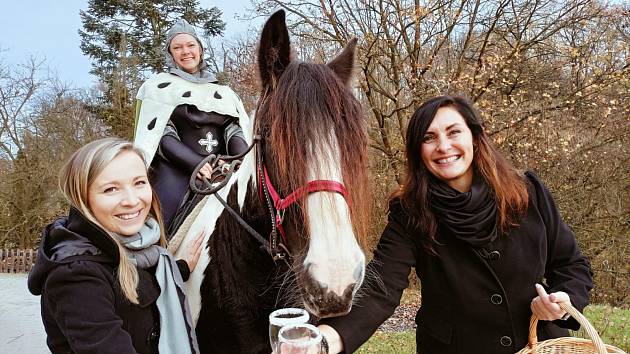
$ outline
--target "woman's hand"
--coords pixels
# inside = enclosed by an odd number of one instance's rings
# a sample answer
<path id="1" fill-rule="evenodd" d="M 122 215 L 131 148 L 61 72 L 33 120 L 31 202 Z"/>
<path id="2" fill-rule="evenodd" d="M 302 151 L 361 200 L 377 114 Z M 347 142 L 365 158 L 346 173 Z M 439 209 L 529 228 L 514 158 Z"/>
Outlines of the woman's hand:
<path id="1" fill-rule="evenodd" d="M 205 235 L 205 231 L 202 229 L 197 236 L 194 242 L 189 246 L 187 250 L 185 259 L 191 273 L 192 273 L 197 264 L 201 253 L 202 248 L 202 243 L 204 239 Z"/>
<path id="2" fill-rule="evenodd" d="M 318 328 L 323 336 L 325 337 L 329 347 L 328 354 L 338 353 L 342 352 L 344 349 L 343 343 L 340 336 L 336 330 L 332 327 L 327 325 L 319 325 Z"/>
<path id="3" fill-rule="evenodd" d="M 539 296 L 535 297 L 532 301 L 530 307 L 534 315 L 540 320 L 546 320 L 551 321 L 563 318 L 566 312 L 557 304 L 561 302 L 570 302 L 569 296 L 564 292 L 556 292 L 548 295 L 544 288 L 539 284 L 535 284 L 536 290 Z"/>

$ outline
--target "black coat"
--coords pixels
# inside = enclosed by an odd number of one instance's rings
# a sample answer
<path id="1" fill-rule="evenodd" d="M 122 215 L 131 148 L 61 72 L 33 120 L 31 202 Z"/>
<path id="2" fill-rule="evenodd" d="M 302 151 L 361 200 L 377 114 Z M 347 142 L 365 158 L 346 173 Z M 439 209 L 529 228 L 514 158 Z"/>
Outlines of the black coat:
<path id="1" fill-rule="evenodd" d="M 359 299 L 348 316 L 323 321 L 339 331 L 347 352 L 353 352 L 390 316 L 399 303 L 402 292 L 408 285 L 408 275 L 414 266 L 421 282 L 422 305 L 416 316 L 417 329 L 416 338 L 418 353 L 511 353 L 521 350 L 527 343 L 528 327 L 531 314 L 530 301 L 537 296 L 534 283 L 546 284 L 548 292 L 563 291 L 569 295 L 574 306 L 581 310 L 588 304 L 588 292 L 592 287 L 592 276 L 589 263 L 579 250 L 573 233 L 562 220 L 550 193 L 535 175 L 527 173 L 530 201 L 527 213 L 508 235 L 499 236 L 489 247 L 489 255 L 484 257 L 469 246 L 438 228 L 437 240 L 440 244 L 435 247 L 438 257 L 423 251 L 419 234 L 408 227 L 406 213 L 399 202 L 394 201 L 390 207 L 389 221 L 384 231 L 369 267 L 380 276 L 384 287 L 366 283 L 363 288 L 367 296 Z M 563 321 L 540 321 L 538 331 L 540 340 L 566 335 L 568 331 L 560 327 L 577 329 L 579 325 L 574 319 Z"/>
<path id="2" fill-rule="evenodd" d="M 139 277 L 138 291 L 139 305 L 130 303 L 119 288 L 116 275 L 119 256 L 116 244 L 102 229 L 87 220 L 77 211 L 72 209 L 68 217 L 57 220 L 44 229 L 35 267 L 30 272 L 28 282 L 29 290 L 35 295 L 41 295 L 41 315 L 47 335 L 47 344 L 52 353 L 86 353 L 95 354 L 158 353 L 158 343 L 160 324 L 156 301 L 161 291 L 154 275 L 155 267 L 147 269 L 137 269 Z M 188 267 L 178 260 L 178 265 L 186 280 Z"/>

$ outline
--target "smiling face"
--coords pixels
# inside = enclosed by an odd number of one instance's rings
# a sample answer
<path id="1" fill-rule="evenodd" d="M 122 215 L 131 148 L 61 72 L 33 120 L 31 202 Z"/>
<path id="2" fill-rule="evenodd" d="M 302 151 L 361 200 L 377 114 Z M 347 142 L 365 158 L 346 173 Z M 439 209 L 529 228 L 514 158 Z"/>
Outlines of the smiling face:
<path id="1" fill-rule="evenodd" d="M 201 58 L 201 48 L 198 41 L 192 36 L 188 34 L 182 33 L 174 36 L 169 45 L 169 50 L 176 64 L 185 71 L 192 74 L 197 72 Z"/>
<path id="2" fill-rule="evenodd" d="M 96 219 L 104 229 L 122 236 L 131 236 L 136 234 L 143 226 L 151 208 L 152 190 L 149 184 L 145 166 L 143 160 L 133 151 L 124 151 L 112 160 L 95 179 L 88 189 L 88 207 Z"/>
<path id="3" fill-rule="evenodd" d="M 452 187 L 461 192 L 467 192 L 470 188 L 473 177 L 472 163 L 473 159 L 473 138 L 472 133 L 461 114 L 455 109 L 451 107 L 443 107 L 438 109 L 434 118 L 422 139 L 421 150 L 422 161 L 429 172 Z"/>

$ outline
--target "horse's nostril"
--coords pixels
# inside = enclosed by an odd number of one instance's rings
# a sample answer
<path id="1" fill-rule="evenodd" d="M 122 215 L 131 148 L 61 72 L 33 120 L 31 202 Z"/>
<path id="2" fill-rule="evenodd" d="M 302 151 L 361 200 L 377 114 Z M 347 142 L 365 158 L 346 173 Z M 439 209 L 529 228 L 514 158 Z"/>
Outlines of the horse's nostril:
<path id="1" fill-rule="evenodd" d="M 355 283 L 348 285 L 348 286 L 344 291 L 342 298 L 351 300 L 353 296 L 354 291 L 357 284 Z"/>
<path id="2" fill-rule="evenodd" d="M 322 318 L 342 315 L 346 314 L 350 311 L 352 304 L 352 297 L 356 284 L 349 284 L 344 290 L 342 294 L 338 294 L 331 291 L 324 290 L 320 293 L 308 296 L 307 304 L 307 308 L 312 309 L 313 313 Z"/>

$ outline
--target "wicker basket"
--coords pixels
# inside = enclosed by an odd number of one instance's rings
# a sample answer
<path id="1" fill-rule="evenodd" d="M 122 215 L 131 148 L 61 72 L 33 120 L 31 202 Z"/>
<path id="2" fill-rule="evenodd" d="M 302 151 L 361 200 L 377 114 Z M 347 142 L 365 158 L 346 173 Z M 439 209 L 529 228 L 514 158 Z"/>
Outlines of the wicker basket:
<path id="1" fill-rule="evenodd" d="M 590 336 L 591 340 L 581 338 L 569 337 L 562 337 L 538 342 L 536 329 L 538 320 L 533 314 L 530 322 L 528 344 L 526 347 L 515 354 L 557 354 L 561 353 L 572 354 L 601 354 L 612 353 L 627 354 L 619 348 L 613 346 L 604 344 L 597 332 L 587 319 L 576 309 L 568 302 L 566 303 L 559 303 L 560 307 L 577 320 Z"/>

